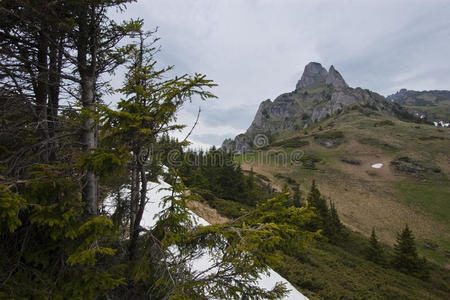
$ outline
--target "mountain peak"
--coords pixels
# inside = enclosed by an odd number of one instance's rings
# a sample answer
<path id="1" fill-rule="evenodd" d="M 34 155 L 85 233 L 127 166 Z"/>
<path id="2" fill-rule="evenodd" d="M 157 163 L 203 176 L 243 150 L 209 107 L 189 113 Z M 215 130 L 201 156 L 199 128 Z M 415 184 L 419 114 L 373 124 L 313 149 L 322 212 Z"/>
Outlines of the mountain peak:
<path id="1" fill-rule="evenodd" d="M 305 66 L 304 71 L 301 78 L 298 82 L 295 89 L 299 89 L 307 87 L 313 85 L 317 83 L 325 83 L 328 73 L 325 68 L 323 68 L 321 64 L 316 62 L 310 62 Z"/>
<path id="2" fill-rule="evenodd" d="M 311 86 L 317 84 L 329 84 L 334 86 L 337 88 L 349 87 L 348 86 L 345 81 L 339 72 L 335 69 L 333 65 L 330 68 L 328 72 L 320 63 L 316 62 L 311 62 L 306 65 L 303 73 L 301 78 L 298 82 L 296 86 L 297 90 Z"/>
<path id="3" fill-rule="evenodd" d="M 335 69 L 333 65 L 332 65 L 329 70 L 328 73 L 326 80 L 326 84 L 330 84 L 338 88 L 348 87 L 348 86 L 343 78 L 339 72 Z"/>

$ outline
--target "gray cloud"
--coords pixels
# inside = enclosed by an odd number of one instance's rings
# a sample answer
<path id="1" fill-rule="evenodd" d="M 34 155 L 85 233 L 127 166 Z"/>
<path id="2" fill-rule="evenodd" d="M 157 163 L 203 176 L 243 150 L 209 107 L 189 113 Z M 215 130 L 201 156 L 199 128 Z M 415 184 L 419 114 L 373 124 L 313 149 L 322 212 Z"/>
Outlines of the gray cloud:
<path id="1" fill-rule="evenodd" d="M 195 100 L 180 112 L 179 121 L 190 125 L 194 123 L 198 107 L 202 107 L 202 114 L 192 139 L 199 143 L 220 145 L 224 137 L 231 137 L 245 130 L 250 124 L 260 102 L 268 98 L 273 99 L 280 94 L 293 90 L 306 64 L 310 61 L 317 61 L 328 67 L 333 63 L 351 86 L 360 86 L 387 95 L 403 87 L 411 89 L 450 89 L 450 17 L 450 2 L 433 0 L 357 1 L 232 0 L 222 1 L 194 0 L 142 0 L 135 4 L 130 5 L 124 17 L 143 18 L 148 29 L 159 26 L 162 50 L 158 58 L 161 65 L 175 65 L 177 74 L 198 72 L 205 73 L 220 85 L 213 90 L 220 100 L 203 102 Z"/>

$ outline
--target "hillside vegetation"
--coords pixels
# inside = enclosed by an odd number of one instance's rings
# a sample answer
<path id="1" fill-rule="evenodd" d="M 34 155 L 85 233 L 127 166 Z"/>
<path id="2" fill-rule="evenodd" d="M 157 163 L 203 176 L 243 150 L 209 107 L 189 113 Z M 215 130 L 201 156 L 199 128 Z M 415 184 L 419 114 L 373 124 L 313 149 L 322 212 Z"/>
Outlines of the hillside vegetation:
<path id="1" fill-rule="evenodd" d="M 426 263 L 428 276 L 425 280 L 397 271 L 391 264 L 394 251 L 391 247 L 382 243 L 383 259 L 381 264 L 370 261 L 367 255 L 369 240 L 359 233 L 348 231 L 346 236 L 332 244 L 328 238 L 320 238 L 309 242 L 307 246 L 293 251 L 287 248 L 277 251 L 282 258 L 278 263 L 274 262 L 271 266 L 310 299 L 447 299 L 450 295 L 450 276 L 447 270 L 434 264 Z M 198 199 L 201 206 L 215 206 L 214 214 L 220 213 L 233 219 L 246 214 L 254 208 L 239 202 L 231 200 L 220 199 L 210 192 L 195 190 L 201 195 Z M 211 209 L 195 211 L 200 215 L 208 218 Z M 293 192 L 291 196 L 294 200 L 297 194 Z M 306 197 L 302 197 L 303 204 Z"/>
<path id="2" fill-rule="evenodd" d="M 429 125 L 401 121 L 394 117 L 371 110 L 358 107 L 343 112 L 287 137 L 278 139 L 274 143 L 255 153 L 247 153 L 236 157 L 244 169 L 251 169 L 273 181 L 280 190 L 284 185 L 292 186 L 299 184 L 301 190 L 306 191 L 312 179 L 316 179 L 323 193 L 334 200 L 343 222 L 349 227 L 368 236 L 372 228 L 376 229 L 381 240 L 391 245 L 396 234 L 407 222 L 416 234 L 419 242 L 419 251 L 431 260 L 449 268 L 450 225 L 448 217 L 450 210 L 449 154 L 450 144 L 450 131 Z M 301 163 L 284 162 L 277 159 L 277 152 L 288 154 L 298 150 L 302 151 Z M 383 163 L 382 167 L 378 169 L 370 167 L 377 163 Z M 295 147 L 290 146 L 297 140 Z"/>

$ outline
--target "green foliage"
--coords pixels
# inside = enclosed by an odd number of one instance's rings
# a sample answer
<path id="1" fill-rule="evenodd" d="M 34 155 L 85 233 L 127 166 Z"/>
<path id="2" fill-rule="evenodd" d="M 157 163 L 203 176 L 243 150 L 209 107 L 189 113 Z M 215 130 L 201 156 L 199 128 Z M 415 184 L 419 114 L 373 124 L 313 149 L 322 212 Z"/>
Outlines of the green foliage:
<path id="1" fill-rule="evenodd" d="M 304 146 L 309 145 L 309 142 L 305 140 L 300 137 L 289 138 L 291 139 L 280 140 L 275 142 L 270 145 L 271 146 L 275 147 L 280 146 L 286 148 L 299 148 Z"/>
<path id="2" fill-rule="evenodd" d="M 315 154 L 313 153 L 307 153 L 301 157 L 300 160 L 302 162 L 302 166 L 306 169 L 310 169 L 312 170 L 316 169 L 316 163 L 320 162 L 321 160 L 322 159 Z"/>
<path id="3" fill-rule="evenodd" d="M 426 268 L 426 260 L 420 259 L 417 253 L 417 249 L 415 243 L 415 239 L 407 224 L 402 232 L 397 234 L 397 238 L 396 243 L 394 246 L 394 257 L 392 261 L 393 266 L 400 271 L 413 275 L 425 278 L 428 276 Z"/>
<path id="4" fill-rule="evenodd" d="M 129 152 L 128 154 L 122 146 L 121 148 L 117 149 L 109 149 L 101 148 L 97 149 L 92 153 L 83 155 L 78 164 L 79 168 L 85 170 L 93 170 L 97 175 L 103 176 L 114 173 L 119 174 L 125 172 L 126 164 L 129 160 Z"/>
<path id="5" fill-rule="evenodd" d="M 108 246 L 108 240 L 115 236 L 111 220 L 102 216 L 87 218 L 83 215 L 83 206 L 79 198 L 79 188 L 70 176 L 66 167 L 46 165 L 36 165 L 29 169 L 29 178 L 23 188 L 20 188 L 22 201 L 19 210 L 20 224 L 11 235 L 2 235 L 2 239 L 11 240 L 10 244 L 1 246 L 1 266 L 2 274 L 10 274 L 7 278 L 2 277 L 3 286 L 2 292 L 12 298 L 38 298 L 47 297 L 59 299 L 76 298 L 80 299 L 91 298 L 101 295 L 107 290 L 112 289 L 125 282 L 120 272 L 110 271 L 108 266 L 100 263 L 97 257 L 101 257 L 102 263 L 106 256 L 114 255 L 116 250 Z M 15 262 L 21 262 L 20 266 Z"/>
<path id="6" fill-rule="evenodd" d="M 450 295 L 450 275 L 447 270 L 434 267 L 430 270 L 430 279 L 425 281 L 382 265 L 378 265 L 367 259 L 366 254 L 368 239 L 362 235 L 351 232 L 345 243 L 335 245 L 322 241 L 313 242 L 298 255 L 291 255 L 283 254 L 282 264 L 274 269 L 301 291 L 309 299 L 421 299 L 447 299 Z M 391 249 L 385 245 L 387 255 L 391 255 Z"/>
<path id="7" fill-rule="evenodd" d="M 384 149 L 387 150 L 393 151 L 398 150 L 396 147 L 385 142 L 376 138 L 370 137 L 362 137 L 358 139 L 358 142 L 362 144 L 367 145 L 379 147 Z"/>
<path id="8" fill-rule="evenodd" d="M 387 126 L 393 126 L 396 124 L 390 120 L 384 120 L 382 121 L 376 122 L 374 125 L 374 127 Z"/>
<path id="9" fill-rule="evenodd" d="M 1 231 L 8 230 L 12 232 L 19 226 L 23 223 L 21 221 L 19 218 L 19 211 L 24 203 L 24 199 L 20 195 L 14 194 L 9 191 L 7 186 L 0 184 L 0 227 Z"/>
<path id="10" fill-rule="evenodd" d="M 341 222 L 338 215 L 334 202 L 330 200 L 330 208 L 326 217 L 324 221 L 324 228 L 323 233 L 328 239 L 330 243 L 335 244 L 343 240 L 345 240 L 348 234 L 344 226 Z"/>
<path id="11" fill-rule="evenodd" d="M 339 139 L 344 138 L 344 133 L 341 131 L 331 130 L 333 131 L 328 131 L 324 133 L 319 134 L 315 134 L 314 137 L 317 138 L 334 139 Z"/>
<path id="12" fill-rule="evenodd" d="M 208 298 L 233 299 L 244 297 L 259 299 L 277 299 L 286 293 L 286 288 L 279 283 L 271 290 L 266 290 L 256 285 L 259 274 L 267 270 L 268 264 L 279 263 L 279 256 L 275 250 L 285 248 L 299 249 L 308 241 L 312 239 L 315 233 L 299 229 L 313 216 L 312 209 L 287 207 L 287 195 L 281 195 L 260 205 L 228 224 L 197 226 L 190 218 L 185 203 L 189 198 L 196 198 L 195 193 L 185 194 L 179 192 L 185 189 L 176 174 L 172 174 L 170 183 L 172 187 L 170 195 L 165 198 L 166 207 L 161 213 L 155 227 L 142 237 L 142 253 L 133 270 L 133 279 L 142 281 L 152 289 L 152 294 L 171 299 L 204 299 L 207 294 Z M 215 267 L 214 272 L 194 270 L 189 262 L 204 255 L 208 253 L 210 262 Z M 164 256 L 171 258 L 161 260 Z M 173 255 L 174 251 L 179 255 Z"/>
<path id="13" fill-rule="evenodd" d="M 323 225 L 324 220 L 326 220 L 329 216 L 329 211 L 327 205 L 326 200 L 321 194 L 316 185 L 316 183 L 314 179 L 309 193 L 307 197 L 307 202 L 312 206 L 316 208 L 318 216 L 321 218 L 321 222 Z"/>
<path id="14" fill-rule="evenodd" d="M 382 265 L 386 263 L 383 251 L 383 249 L 380 244 L 376 236 L 375 230 L 373 227 L 366 252 L 367 259 L 372 261 L 377 264 Z"/>
<path id="15" fill-rule="evenodd" d="M 246 174 L 242 170 L 234 161 L 233 155 L 219 150 L 211 149 L 206 152 L 196 152 L 189 150 L 185 152 L 180 152 L 179 160 L 175 163 L 172 160 L 172 164 L 180 164 L 179 171 L 187 187 L 211 191 L 217 198 L 235 201 L 248 206 L 254 206 L 259 202 L 272 196 L 271 190 L 262 184 L 252 170 Z"/>

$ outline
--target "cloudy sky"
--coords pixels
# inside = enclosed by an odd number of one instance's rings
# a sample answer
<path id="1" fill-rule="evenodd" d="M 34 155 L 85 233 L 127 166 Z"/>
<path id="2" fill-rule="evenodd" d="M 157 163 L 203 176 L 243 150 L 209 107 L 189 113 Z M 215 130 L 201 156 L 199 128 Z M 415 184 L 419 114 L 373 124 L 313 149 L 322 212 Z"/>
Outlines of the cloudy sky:
<path id="1" fill-rule="evenodd" d="M 202 110 L 199 122 L 191 138 L 195 145 L 220 145 L 224 139 L 245 131 L 251 123 L 260 102 L 266 99 L 273 99 L 282 93 L 292 91 L 300 78 L 304 67 L 310 61 L 320 62 L 327 69 L 333 64 L 350 86 L 367 88 L 386 96 L 402 88 L 418 90 L 450 89 L 450 1 L 419 0 L 397 1 L 369 1 L 267 0 L 142 0 L 128 6 L 127 11 L 120 18 L 144 18 L 147 30 L 157 27 L 162 50 L 157 59 L 163 65 L 174 65 L 177 74 L 201 72 L 219 84 L 213 91 L 220 99 L 205 102 L 197 101 L 183 107 L 178 120 L 187 125 L 193 125 L 199 106 Z"/>

